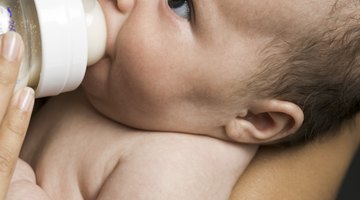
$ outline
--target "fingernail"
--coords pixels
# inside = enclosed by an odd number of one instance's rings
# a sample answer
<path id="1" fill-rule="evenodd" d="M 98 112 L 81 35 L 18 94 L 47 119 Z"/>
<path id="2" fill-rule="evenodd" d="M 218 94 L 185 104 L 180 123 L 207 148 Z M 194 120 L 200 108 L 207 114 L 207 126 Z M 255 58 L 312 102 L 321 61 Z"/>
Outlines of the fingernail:
<path id="1" fill-rule="evenodd" d="M 3 36 L 2 41 L 2 49 L 1 53 L 4 58 L 9 61 L 14 61 L 19 57 L 20 47 L 20 39 L 17 33 L 10 31 Z"/>
<path id="2" fill-rule="evenodd" d="M 17 99 L 17 106 L 20 110 L 24 111 L 28 111 L 31 107 L 33 103 L 34 99 L 34 90 L 28 87 L 25 88 L 21 90 L 19 95 Z"/>

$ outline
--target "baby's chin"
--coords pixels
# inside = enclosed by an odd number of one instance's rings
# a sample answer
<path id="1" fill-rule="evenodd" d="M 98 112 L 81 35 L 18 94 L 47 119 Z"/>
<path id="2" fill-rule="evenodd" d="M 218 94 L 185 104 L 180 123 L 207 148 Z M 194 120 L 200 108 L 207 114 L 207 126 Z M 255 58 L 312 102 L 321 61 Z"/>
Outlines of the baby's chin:
<path id="1" fill-rule="evenodd" d="M 108 77 L 108 72 L 110 67 L 110 63 L 109 59 L 106 58 L 102 59 L 93 65 L 87 67 L 86 73 L 82 82 L 82 86 L 86 92 L 87 92 L 93 95 L 97 96 L 96 94 L 102 91 L 104 91 Z M 97 94 L 100 95 L 102 94 Z"/>

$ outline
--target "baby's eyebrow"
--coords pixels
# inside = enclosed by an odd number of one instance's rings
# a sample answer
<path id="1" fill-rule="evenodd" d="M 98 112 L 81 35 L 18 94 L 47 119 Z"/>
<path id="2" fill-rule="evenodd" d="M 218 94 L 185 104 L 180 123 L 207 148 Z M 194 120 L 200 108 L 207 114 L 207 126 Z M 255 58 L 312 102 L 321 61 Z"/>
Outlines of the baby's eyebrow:
<path id="1" fill-rule="evenodd" d="M 339 1 L 341 0 L 335 0 L 331 9 L 331 12 L 328 14 L 332 15 L 336 13 L 340 10 L 348 7 L 355 7 L 360 8 L 360 0 L 356 0 L 348 1 L 350 0 L 345 0 Z"/>

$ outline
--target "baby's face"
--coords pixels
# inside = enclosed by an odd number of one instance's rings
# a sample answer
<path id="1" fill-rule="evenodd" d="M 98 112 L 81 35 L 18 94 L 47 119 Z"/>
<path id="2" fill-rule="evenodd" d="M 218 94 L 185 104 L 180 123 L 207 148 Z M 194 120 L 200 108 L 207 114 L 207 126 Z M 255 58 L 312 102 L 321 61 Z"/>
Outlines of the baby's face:
<path id="1" fill-rule="evenodd" d="M 242 108 L 250 105 L 252 100 L 245 96 L 247 90 L 239 91 L 247 79 L 257 70 L 262 60 L 261 50 L 276 37 L 286 39 L 312 26 L 329 12 L 334 1 L 324 0 L 305 0 L 301 1 L 287 0 L 136 0 L 100 0 L 107 19 L 108 35 L 107 55 L 99 62 L 88 69 L 83 86 L 89 98 L 93 104 L 100 112 L 114 120 L 137 128 L 151 130 L 188 132 L 202 134 L 208 134 L 215 137 L 225 138 L 222 130 L 224 125 L 229 119 L 237 116 Z"/>

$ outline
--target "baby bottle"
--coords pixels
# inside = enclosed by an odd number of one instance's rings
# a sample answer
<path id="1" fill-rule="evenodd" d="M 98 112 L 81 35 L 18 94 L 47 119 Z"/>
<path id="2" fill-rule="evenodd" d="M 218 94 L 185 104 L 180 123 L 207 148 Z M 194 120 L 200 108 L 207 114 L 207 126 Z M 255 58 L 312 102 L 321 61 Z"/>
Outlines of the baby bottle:
<path id="1" fill-rule="evenodd" d="M 106 27 L 104 15 L 100 6 L 97 0 L 0 0 L 0 35 L 10 31 L 17 31 L 22 37 L 25 45 L 24 56 L 17 79 L 16 88 L 27 86 L 34 88 L 36 92 L 36 97 L 54 96 L 58 94 L 76 89 L 80 84 L 85 74 L 86 66 L 96 63 L 103 55 L 105 51 L 106 41 Z"/>

